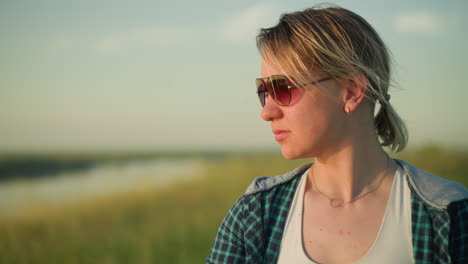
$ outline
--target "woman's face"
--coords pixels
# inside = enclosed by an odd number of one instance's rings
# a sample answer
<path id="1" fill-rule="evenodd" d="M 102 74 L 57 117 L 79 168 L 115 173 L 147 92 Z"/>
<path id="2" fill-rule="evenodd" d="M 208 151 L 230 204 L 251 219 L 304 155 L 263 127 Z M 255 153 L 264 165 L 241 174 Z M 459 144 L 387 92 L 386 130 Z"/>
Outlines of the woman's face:
<path id="1" fill-rule="evenodd" d="M 309 158 L 324 155 L 329 151 L 332 151 L 340 145 L 345 132 L 344 119 L 347 117 L 343 110 L 343 101 L 344 93 L 338 81 L 331 80 L 320 83 L 321 89 L 313 85 L 304 86 L 305 91 L 300 99 L 294 104 L 287 106 L 281 106 L 269 97 L 261 113 L 262 119 L 270 122 L 273 134 L 275 139 L 280 145 L 283 156 L 288 159 Z M 273 75 L 285 75 L 266 61 L 262 59 L 261 72 L 261 77 L 264 78 Z M 311 82 L 328 76 L 316 74 Z"/>

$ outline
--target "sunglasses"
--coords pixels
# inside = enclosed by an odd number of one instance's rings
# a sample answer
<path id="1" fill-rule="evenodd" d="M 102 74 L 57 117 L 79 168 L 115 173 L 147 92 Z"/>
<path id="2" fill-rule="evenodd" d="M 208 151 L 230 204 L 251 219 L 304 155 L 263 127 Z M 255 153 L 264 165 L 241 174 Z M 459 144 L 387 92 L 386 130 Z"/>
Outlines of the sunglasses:
<path id="1" fill-rule="evenodd" d="M 273 76 L 262 78 L 257 78 L 256 81 L 257 93 L 262 107 L 264 107 L 268 97 L 270 95 L 277 104 L 281 106 L 287 106 L 296 103 L 302 97 L 303 91 L 302 87 L 309 85 L 314 85 L 326 81 L 333 79 L 330 77 L 323 78 L 312 82 L 303 84 L 295 85 L 291 79 L 286 76 L 282 75 L 271 75 Z"/>

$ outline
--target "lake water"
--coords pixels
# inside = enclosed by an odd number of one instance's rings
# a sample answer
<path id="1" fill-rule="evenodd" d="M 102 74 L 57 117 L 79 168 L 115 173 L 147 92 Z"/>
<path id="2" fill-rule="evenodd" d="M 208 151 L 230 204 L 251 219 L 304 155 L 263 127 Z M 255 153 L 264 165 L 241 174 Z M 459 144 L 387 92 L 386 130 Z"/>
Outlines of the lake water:
<path id="1" fill-rule="evenodd" d="M 41 204 L 45 203 L 54 204 L 61 204 L 82 199 L 108 195 L 109 194 L 160 186 L 172 182 L 186 178 L 192 178 L 203 174 L 203 163 L 201 159 L 190 158 L 184 159 L 164 159 L 159 158 L 155 159 L 136 160 L 113 162 L 106 162 L 87 170 L 68 172 L 61 172 L 60 174 L 48 177 L 43 177 L 34 179 L 0 182 L 0 215 L 11 215 L 35 204 Z"/>

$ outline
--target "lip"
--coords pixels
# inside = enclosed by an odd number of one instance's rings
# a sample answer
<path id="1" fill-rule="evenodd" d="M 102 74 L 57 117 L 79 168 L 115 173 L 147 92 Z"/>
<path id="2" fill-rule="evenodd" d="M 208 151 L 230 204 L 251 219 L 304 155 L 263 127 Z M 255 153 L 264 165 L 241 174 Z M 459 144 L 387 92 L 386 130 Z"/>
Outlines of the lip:
<path id="1" fill-rule="evenodd" d="M 291 132 L 287 130 L 277 129 L 273 129 L 272 131 L 274 135 L 276 141 L 281 141 L 285 139 L 290 133 Z"/>

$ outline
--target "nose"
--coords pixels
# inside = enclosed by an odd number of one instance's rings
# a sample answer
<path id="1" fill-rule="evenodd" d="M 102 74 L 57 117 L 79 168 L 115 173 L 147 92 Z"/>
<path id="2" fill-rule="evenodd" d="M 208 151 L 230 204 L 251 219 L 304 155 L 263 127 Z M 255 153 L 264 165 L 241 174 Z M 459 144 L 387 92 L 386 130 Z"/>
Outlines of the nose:
<path id="1" fill-rule="evenodd" d="M 272 99 L 270 95 L 268 95 L 264 106 L 261 112 L 261 118 L 266 121 L 273 121 L 271 120 L 282 118 L 283 114 L 281 107 Z"/>

